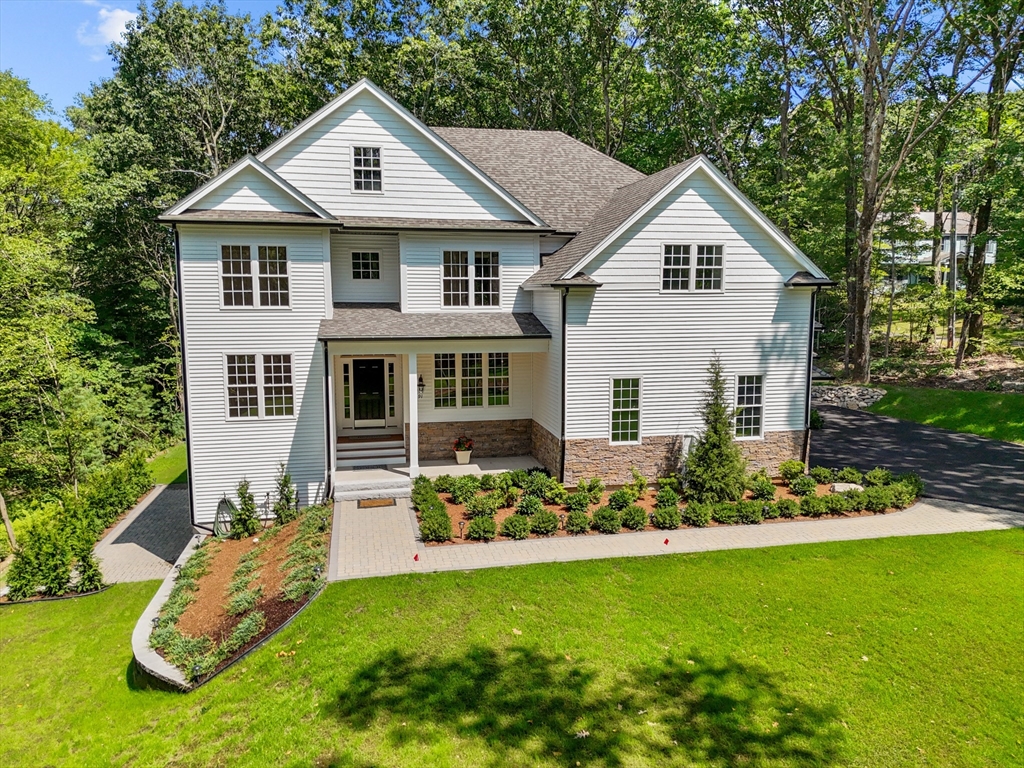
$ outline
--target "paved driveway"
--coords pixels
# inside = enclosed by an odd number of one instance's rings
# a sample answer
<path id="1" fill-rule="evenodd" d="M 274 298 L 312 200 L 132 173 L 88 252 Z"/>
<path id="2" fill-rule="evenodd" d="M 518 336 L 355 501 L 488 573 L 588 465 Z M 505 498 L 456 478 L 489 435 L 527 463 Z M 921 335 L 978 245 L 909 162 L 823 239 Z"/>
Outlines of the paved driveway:
<path id="1" fill-rule="evenodd" d="M 194 534 L 190 520 L 187 484 L 157 487 L 96 546 L 96 551 L 106 583 L 163 579 L 172 565 Z"/>
<path id="2" fill-rule="evenodd" d="M 926 496 L 1024 512 L 1024 446 L 946 430 L 865 412 L 826 406 L 817 406 L 826 421 L 826 428 L 812 433 L 811 464 L 839 467 L 851 465 L 866 469 L 876 466 L 885 466 L 896 472 L 914 471 L 927 483 Z"/>

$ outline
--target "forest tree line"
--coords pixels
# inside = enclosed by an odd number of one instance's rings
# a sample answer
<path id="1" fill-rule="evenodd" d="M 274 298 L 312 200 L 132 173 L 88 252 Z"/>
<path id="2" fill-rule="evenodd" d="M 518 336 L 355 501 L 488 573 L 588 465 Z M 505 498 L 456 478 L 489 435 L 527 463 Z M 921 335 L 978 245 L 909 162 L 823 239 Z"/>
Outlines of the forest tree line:
<path id="1" fill-rule="evenodd" d="M 248 153 L 258 151 L 360 78 L 369 77 L 428 125 L 560 130 L 648 174 L 703 152 L 841 286 L 825 297 L 826 327 L 853 380 L 869 381 L 872 368 L 872 330 L 885 264 L 879 243 L 892 239 L 914 210 L 946 212 L 954 195 L 977 224 L 959 303 L 965 357 L 984 351 L 986 310 L 993 301 L 1024 304 L 1024 113 L 1021 91 L 1024 3 L 986 0 L 871 2 L 867 0 L 596 0 L 586 4 L 561 0 L 286 0 L 275 14 L 259 19 L 232 14 L 221 4 L 188 5 L 160 0 L 142 6 L 121 40 L 111 46 L 114 74 L 93 87 L 60 117 L 14 72 L 0 72 L 0 492 L 15 500 L 75 487 L 94 470 L 133 447 L 158 448 L 182 435 L 182 394 L 173 238 L 156 217 L 165 208 Z M 998 265 L 986 270 L 983 251 L 989 238 L 998 241 Z M 937 267 L 931 292 L 935 308 L 947 303 Z M 930 240 L 937 260 L 941 231 L 901 234 Z"/>

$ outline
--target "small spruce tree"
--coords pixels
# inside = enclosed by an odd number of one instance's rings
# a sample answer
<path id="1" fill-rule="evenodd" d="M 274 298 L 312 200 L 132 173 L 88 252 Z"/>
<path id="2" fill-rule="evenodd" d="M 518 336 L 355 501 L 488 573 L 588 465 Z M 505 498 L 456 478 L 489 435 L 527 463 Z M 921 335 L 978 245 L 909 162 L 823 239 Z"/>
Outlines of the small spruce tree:
<path id="1" fill-rule="evenodd" d="M 286 465 L 282 462 L 279 468 L 279 473 L 276 479 L 276 498 L 273 506 L 273 510 L 276 520 L 279 525 L 287 524 L 297 517 L 296 503 L 297 499 L 297 493 L 290 474 L 286 472 Z"/>
<path id="2" fill-rule="evenodd" d="M 702 405 L 701 414 L 704 424 L 704 431 L 695 442 L 686 461 L 687 500 L 703 503 L 714 503 L 739 500 L 743 494 L 746 462 L 734 438 L 733 410 L 726 397 L 726 384 L 720 359 L 716 355 L 709 366 L 707 384 L 709 388 Z"/>
<path id="3" fill-rule="evenodd" d="M 250 490 L 250 483 L 244 479 L 237 487 L 237 494 L 239 501 L 238 508 L 231 522 L 231 537 L 237 539 L 245 538 L 258 532 L 260 528 L 260 522 L 254 497 Z"/>

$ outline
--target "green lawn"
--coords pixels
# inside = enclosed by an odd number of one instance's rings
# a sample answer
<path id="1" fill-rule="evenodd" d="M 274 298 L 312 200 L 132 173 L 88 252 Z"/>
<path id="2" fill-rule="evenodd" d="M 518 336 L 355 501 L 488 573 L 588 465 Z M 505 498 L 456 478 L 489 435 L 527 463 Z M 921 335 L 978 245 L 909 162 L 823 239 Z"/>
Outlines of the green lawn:
<path id="1" fill-rule="evenodd" d="M 177 444 L 153 457 L 150 462 L 149 466 L 154 479 L 154 483 L 158 484 L 187 483 L 187 457 L 186 444 L 182 442 Z"/>
<path id="2" fill-rule="evenodd" d="M 1024 394 L 1003 393 L 982 391 L 963 391 L 927 388 L 883 386 L 887 392 L 886 396 L 868 410 L 877 413 L 961 432 L 966 432 L 1004 441 L 1024 442 Z"/>
<path id="3" fill-rule="evenodd" d="M 186 695 L 134 688 L 129 671 L 129 638 L 135 621 L 157 584 L 119 585 L 98 596 L 65 602 L 8 607 L 1 612 L 0 764 L 7 765 L 566 766 L 1010 766 L 1024 762 L 1024 621 L 1024 530 L 881 540 L 359 580 L 332 585 L 281 636 L 204 687 Z"/>

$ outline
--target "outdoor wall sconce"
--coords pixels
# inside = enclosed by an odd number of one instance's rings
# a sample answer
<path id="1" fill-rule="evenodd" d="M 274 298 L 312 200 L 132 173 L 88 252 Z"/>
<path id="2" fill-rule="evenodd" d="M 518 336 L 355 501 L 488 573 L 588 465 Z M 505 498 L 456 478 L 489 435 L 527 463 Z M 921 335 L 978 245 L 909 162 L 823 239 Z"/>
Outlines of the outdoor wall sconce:
<path id="1" fill-rule="evenodd" d="M 419 375 L 418 378 L 417 388 L 418 392 L 418 398 L 422 399 L 425 391 L 425 384 L 422 375 Z"/>

